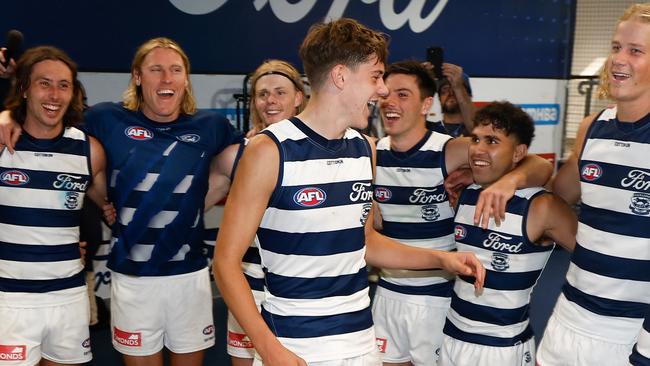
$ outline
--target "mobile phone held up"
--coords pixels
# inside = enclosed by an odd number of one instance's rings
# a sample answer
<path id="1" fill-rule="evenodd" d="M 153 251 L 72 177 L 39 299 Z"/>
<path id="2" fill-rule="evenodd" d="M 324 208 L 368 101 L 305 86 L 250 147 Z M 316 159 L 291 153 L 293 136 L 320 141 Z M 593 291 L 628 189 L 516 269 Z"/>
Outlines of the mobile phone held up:
<path id="1" fill-rule="evenodd" d="M 433 72 L 436 79 L 442 79 L 443 77 L 442 73 L 443 55 L 443 48 L 436 46 L 428 47 L 426 51 L 427 61 L 431 63 L 433 67 Z"/>

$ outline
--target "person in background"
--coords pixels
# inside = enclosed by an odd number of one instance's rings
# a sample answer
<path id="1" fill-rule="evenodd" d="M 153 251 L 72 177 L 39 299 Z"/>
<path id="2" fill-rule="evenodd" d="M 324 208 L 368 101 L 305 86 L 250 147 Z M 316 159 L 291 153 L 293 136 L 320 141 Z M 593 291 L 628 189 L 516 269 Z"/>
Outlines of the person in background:
<path id="1" fill-rule="evenodd" d="M 475 112 L 475 107 L 472 101 L 472 90 L 468 75 L 464 73 L 462 67 L 454 64 L 447 63 L 443 63 L 442 67 L 443 79 L 438 80 L 438 85 L 437 90 L 442 114 L 442 118 L 438 121 L 432 122 L 427 121 L 427 128 L 437 132 L 449 135 L 453 137 L 468 136 L 473 128 L 473 119 Z"/>

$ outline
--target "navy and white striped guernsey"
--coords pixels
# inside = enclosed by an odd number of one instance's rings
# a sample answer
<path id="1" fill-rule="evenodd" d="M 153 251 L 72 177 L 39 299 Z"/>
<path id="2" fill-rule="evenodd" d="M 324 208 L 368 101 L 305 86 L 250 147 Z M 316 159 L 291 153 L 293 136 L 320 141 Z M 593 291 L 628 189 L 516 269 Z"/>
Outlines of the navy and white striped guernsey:
<path id="1" fill-rule="evenodd" d="M 75 127 L 64 128 L 61 136 L 51 140 L 34 139 L 24 131 L 16 144 L 16 151 L 13 155 L 6 152 L 0 154 L 0 299 L 3 293 L 47 293 L 76 288 L 80 289 L 86 284 L 79 252 L 79 233 L 80 211 L 85 193 L 91 181 L 90 152 L 89 142 L 86 135 Z"/>
<path id="2" fill-rule="evenodd" d="M 647 305 L 650 300 L 650 197 L 650 115 L 634 123 L 622 123 L 617 120 L 615 107 L 603 111 L 591 125 L 588 131 L 578 165 L 580 174 L 581 200 L 576 248 L 572 256 L 562 294 L 569 300 L 565 313 L 559 314 L 567 324 L 588 334 L 606 336 L 609 341 L 624 344 L 632 344 L 639 331 Z"/>
<path id="3" fill-rule="evenodd" d="M 634 347 L 631 355 L 629 360 L 632 365 L 637 366 L 650 366 L 650 307 L 649 307 L 644 321 L 643 326 L 639 335 L 637 343 Z"/>
<path id="4" fill-rule="evenodd" d="M 268 136 L 277 144 L 280 154 L 279 179 L 257 232 L 262 263 L 265 269 L 266 298 L 263 304 L 262 315 L 270 328 L 284 346 L 308 362 L 315 362 L 356 357 L 372 351 L 375 346 L 374 330 L 371 316 L 366 267 L 364 225 L 372 205 L 372 172 L 371 149 L 365 138 L 355 130 L 347 129 L 342 139 L 328 140 L 314 132 L 296 117 L 273 124 L 262 132 Z"/>
<path id="5" fill-rule="evenodd" d="M 403 153 L 392 151 L 390 147 L 390 137 L 382 138 L 377 145 L 377 160 L 374 195 L 381 211 L 383 227 L 381 231 L 384 235 L 411 246 L 449 251 L 455 248 L 453 233 L 453 210 L 450 206 L 443 184 L 447 175 L 444 149 L 451 136 L 429 131 L 411 150 Z M 379 286 L 401 294 L 437 296 L 447 297 L 451 296 L 453 275 L 441 269 L 425 271 L 391 270 L 382 269 Z"/>
<path id="6" fill-rule="evenodd" d="M 85 121 L 88 133 L 98 138 L 106 150 L 109 185 L 109 198 L 118 212 L 118 221 L 113 227 L 112 246 L 107 266 L 112 270 L 124 274 L 140 276 L 165 276 L 194 272 L 206 267 L 207 262 L 202 250 L 204 230 L 203 223 L 204 198 L 207 192 L 209 167 L 213 157 L 232 144 L 239 143 L 242 139 L 225 118 L 213 112 L 199 110 L 193 115 L 180 115 L 174 122 L 160 123 L 149 119 L 141 112 L 133 112 L 116 103 L 99 103 L 86 112 Z"/>
<path id="7" fill-rule="evenodd" d="M 529 340 L 533 335 L 529 322 L 529 309 L 530 295 L 551 253 L 553 246 L 539 246 L 530 241 L 526 232 L 528 209 L 533 199 L 545 192 L 542 188 L 530 188 L 518 190 L 506 206 L 506 218 L 498 228 L 491 219 L 487 231 L 473 224 L 475 205 L 482 190 L 477 184 L 466 188 L 461 195 L 455 220 L 455 238 L 459 251 L 472 251 L 486 268 L 485 286 L 481 295 L 476 297 L 473 285 L 473 278 L 459 277 L 455 282 L 451 305 L 444 329 L 446 335 L 465 342 L 496 347 L 508 347 Z"/>

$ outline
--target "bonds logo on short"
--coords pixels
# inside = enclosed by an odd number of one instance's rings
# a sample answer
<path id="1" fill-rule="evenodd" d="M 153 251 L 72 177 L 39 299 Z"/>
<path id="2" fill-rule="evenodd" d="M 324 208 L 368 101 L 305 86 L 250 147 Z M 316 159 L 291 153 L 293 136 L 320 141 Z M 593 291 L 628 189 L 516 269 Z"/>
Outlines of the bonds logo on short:
<path id="1" fill-rule="evenodd" d="M 126 136 L 132 139 L 137 140 L 142 140 L 140 141 L 147 140 L 153 138 L 153 133 L 147 129 L 143 127 L 137 126 L 130 126 L 125 129 L 125 132 Z"/>
<path id="2" fill-rule="evenodd" d="M 455 240 L 461 240 L 465 238 L 467 234 L 467 232 L 464 226 L 460 225 L 456 225 L 454 229 L 454 234 Z"/>
<path id="3" fill-rule="evenodd" d="M 383 338 L 376 338 L 376 345 L 380 353 L 385 353 L 386 351 L 387 343 L 387 339 Z"/>
<path id="4" fill-rule="evenodd" d="M 16 170 L 11 170 L 3 172 L 0 176 L 0 181 L 5 184 L 13 186 L 19 186 L 24 185 L 28 183 L 30 179 L 28 175 L 22 171 Z"/>
<path id="5" fill-rule="evenodd" d="M 253 344 L 246 334 L 239 333 L 235 333 L 230 331 L 228 331 L 227 341 L 230 346 L 237 348 L 254 348 Z"/>
<path id="6" fill-rule="evenodd" d="M 377 187 L 374 192 L 375 196 L 375 200 L 379 202 L 385 202 L 391 199 L 392 195 L 392 193 L 388 188 L 382 187 Z"/>
<path id="7" fill-rule="evenodd" d="M 493 252 L 492 254 L 492 258 L 491 265 L 494 270 L 499 272 L 506 271 L 509 267 L 509 257 L 507 254 L 498 252 Z"/>
<path id="8" fill-rule="evenodd" d="M 650 215 L 650 194 L 646 193 L 637 192 L 632 194 L 631 201 L 629 208 L 634 214 L 648 216 L 646 215 Z"/>
<path id="9" fill-rule="evenodd" d="M 91 342 L 90 338 L 85 339 L 82 343 L 82 347 L 86 348 L 90 348 L 91 346 Z"/>
<path id="10" fill-rule="evenodd" d="M 581 174 L 582 178 L 586 180 L 587 181 L 594 181 L 598 179 L 602 176 L 603 171 L 602 168 L 597 164 L 592 163 L 585 165 L 582 169 Z"/>
<path id="11" fill-rule="evenodd" d="M 315 207 L 320 205 L 325 202 L 327 196 L 325 192 L 319 188 L 315 187 L 307 187 L 300 190 L 294 194 L 293 199 L 295 203 L 303 207 Z"/>
<path id="12" fill-rule="evenodd" d="M 134 333 L 121 330 L 114 326 L 114 340 L 118 343 L 125 346 L 134 347 L 141 347 L 142 343 L 141 332 Z"/>
<path id="13" fill-rule="evenodd" d="M 15 361 L 26 360 L 26 345 L 0 345 L 0 361 Z"/>
<path id="14" fill-rule="evenodd" d="M 185 135 L 177 136 L 178 140 L 185 142 L 191 143 L 195 143 L 199 141 L 200 140 L 200 136 L 196 134 L 183 134 Z"/>

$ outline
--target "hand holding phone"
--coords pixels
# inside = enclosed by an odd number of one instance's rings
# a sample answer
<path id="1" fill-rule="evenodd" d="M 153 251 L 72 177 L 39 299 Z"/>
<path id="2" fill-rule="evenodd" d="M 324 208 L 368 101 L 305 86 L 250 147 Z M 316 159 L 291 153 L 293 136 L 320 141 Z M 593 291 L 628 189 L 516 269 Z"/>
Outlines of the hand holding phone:
<path id="1" fill-rule="evenodd" d="M 427 48 L 426 52 L 427 54 L 427 61 L 430 62 L 433 67 L 433 72 L 436 79 L 442 79 L 443 77 L 442 71 L 443 57 L 443 48 L 436 46 L 432 46 Z"/>

